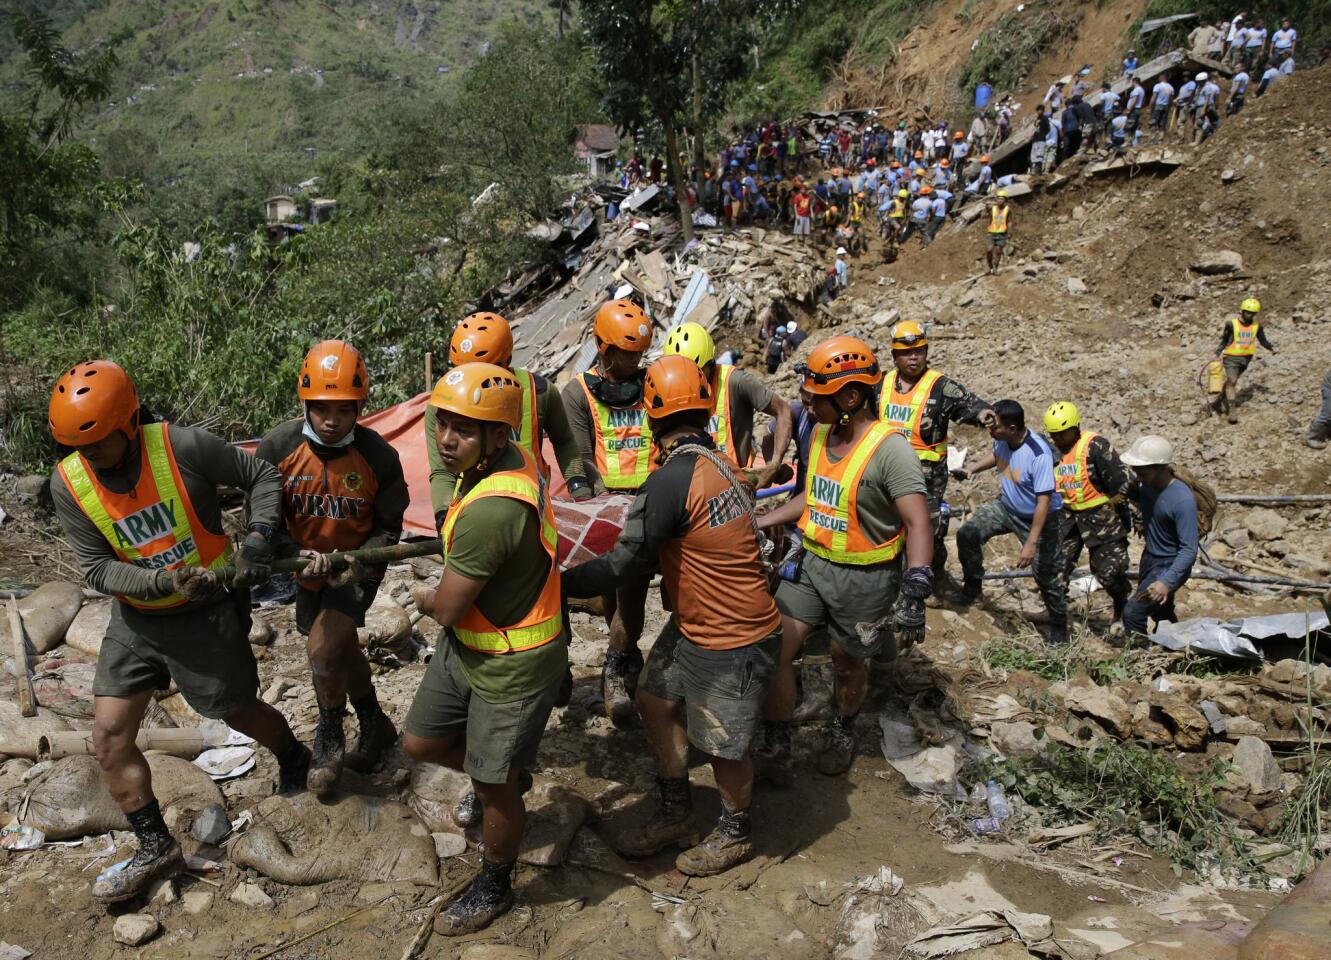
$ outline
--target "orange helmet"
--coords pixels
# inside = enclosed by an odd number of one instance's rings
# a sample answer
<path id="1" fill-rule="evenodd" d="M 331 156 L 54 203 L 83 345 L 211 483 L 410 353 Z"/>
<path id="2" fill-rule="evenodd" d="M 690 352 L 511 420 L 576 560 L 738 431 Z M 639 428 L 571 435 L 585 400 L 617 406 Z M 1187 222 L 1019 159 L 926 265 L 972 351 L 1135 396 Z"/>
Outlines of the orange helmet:
<path id="1" fill-rule="evenodd" d="M 465 317 L 455 326 L 450 343 L 449 355 L 450 363 L 454 365 L 475 361 L 490 363 L 501 366 L 508 366 L 511 362 L 514 344 L 509 323 L 504 317 L 492 312 L 479 312 Z"/>
<path id="2" fill-rule="evenodd" d="M 647 414 L 653 419 L 660 419 L 676 413 L 693 410 L 710 412 L 713 406 L 713 396 L 710 384 L 696 363 L 687 357 L 679 354 L 673 354 L 659 359 L 648 367 L 643 383 L 643 399 Z"/>
<path id="3" fill-rule="evenodd" d="M 868 344 L 856 337 L 842 335 L 833 337 L 820 343 L 810 352 L 807 363 L 796 365 L 795 372 L 804 377 L 802 388 L 815 395 L 834 395 L 848 384 L 860 383 L 873 387 L 881 382 L 882 374 L 876 357 Z"/>
<path id="4" fill-rule="evenodd" d="M 428 402 L 430 406 L 478 421 L 505 423 L 514 430 L 520 429 L 523 390 L 510 371 L 493 364 L 472 361 L 463 363 L 450 369 L 436 384 Z"/>
<path id="5" fill-rule="evenodd" d="M 939 161 L 939 166 L 944 169 L 950 168 L 950 161 L 946 158 L 944 158 Z"/>
<path id="6" fill-rule="evenodd" d="M 302 365 L 298 386 L 298 396 L 301 401 L 338 400 L 364 401 L 368 397 L 369 378 L 362 356 L 355 347 L 342 340 L 325 340 L 315 345 L 308 353 Z"/>
<path id="7" fill-rule="evenodd" d="M 95 360 L 77 364 L 61 375 L 53 388 L 48 409 L 48 426 L 57 443 L 75 447 L 99 442 L 118 430 L 128 433 L 135 429 L 139 403 L 134 383 L 120 366 L 109 360 Z"/>
<path id="8" fill-rule="evenodd" d="M 990 161 L 990 157 L 988 154 L 984 154 L 979 158 L 981 163 L 988 164 Z"/>
<path id="9" fill-rule="evenodd" d="M 954 139 L 959 141 L 964 139 L 965 135 L 963 131 L 958 130 L 954 132 Z"/>
<path id="10" fill-rule="evenodd" d="M 927 184 L 920 186 L 919 191 L 920 195 L 929 195 L 933 193 L 933 187 Z"/>
<path id="11" fill-rule="evenodd" d="M 601 305 L 596 314 L 594 324 L 594 337 L 598 351 L 604 351 L 606 347 L 612 345 L 629 352 L 643 353 L 651 346 L 653 335 L 651 321 L 641 307 L 629 300 L 612 300 Z"/>

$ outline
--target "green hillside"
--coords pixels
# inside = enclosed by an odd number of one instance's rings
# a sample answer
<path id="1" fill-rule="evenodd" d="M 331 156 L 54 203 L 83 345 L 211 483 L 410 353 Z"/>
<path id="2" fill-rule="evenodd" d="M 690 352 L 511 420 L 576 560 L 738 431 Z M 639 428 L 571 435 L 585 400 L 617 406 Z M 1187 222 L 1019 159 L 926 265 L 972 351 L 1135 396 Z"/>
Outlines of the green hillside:
<path id="1" fill-rule="evenodd" d="M 458 76 L 481 56 L 503 23 L 554 21 L 545 0 L 438 0 L 432 3 L 389 0 L 62 0 L 47 2 L 24 1 L 20 6 L 43 11 L 63 34 L 65 44 L 75 51 L 114 41 L 121 61 L 112 79 L 111 98 L 85 115 L 77 135 L 102 155 L 108 173 L 142 178 L 168 219 L 184 226 L 191 217 L 216 213 L 218 200 L 236 205 L 222 218 L 237 227 L 256 197 L 327 169 L 334 158 L 364 155 L 386 123 L 453 86 Z M 7 22 L 0 22 L 0 80 L 11 90 L 22 68 Z"/>

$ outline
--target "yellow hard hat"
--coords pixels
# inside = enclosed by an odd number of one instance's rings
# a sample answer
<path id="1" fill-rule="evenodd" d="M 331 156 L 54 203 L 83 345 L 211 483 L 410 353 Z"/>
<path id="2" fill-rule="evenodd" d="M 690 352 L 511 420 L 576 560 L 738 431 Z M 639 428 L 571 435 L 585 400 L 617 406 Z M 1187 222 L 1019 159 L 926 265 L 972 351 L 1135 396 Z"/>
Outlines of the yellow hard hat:
<path id="1" fill-rule="evenodd" d="M 1008 196 L 1008 192 L 1003 189 L 999 189 L 996 194 L 997 197 L 1006 199 Z"/>
<path id="2" fill-rule="evenodd" d="M 428 402 L 430 406 L 476 420 L 503 423 L 515 430 L 520 428 L 523 390 L 509 370 L 488 363 L 473 361 L 454 366 L 436 384 Z"/>
<path id="3" fill-rule="evenodd" d="M 1080 426 L 1080 417 L 1078 409 L 1072 402 L 1066 401 L 1054 402 L 1045 412 L 1043 420 L 1046 431 L 1051 434 Z"/>
<path id="4" fill-rule="evenodd" d="M 1247 298 L 1240 304 L 1240 311 L 1255 314 L 1261 312 L 1261 303 L 1255 298 Z"/>
<path id="5" fill-rule="evenodd" d="M 891 332 L 892 350 L 909 350 L 928 346 L 928 340 L 921 326 L 916 321 L 901 321 L 894 325 Z"/>
<path id="6" fill-rule="evenodd" d="M 694 322 L 687 322 L 672 327 L 667 334 L 664 349 L 664 355 L 681 355 L 693 360 L 700 368 L 715 359 L 716 349 L 714 341 L 709 333 L 701 324 Z"/>

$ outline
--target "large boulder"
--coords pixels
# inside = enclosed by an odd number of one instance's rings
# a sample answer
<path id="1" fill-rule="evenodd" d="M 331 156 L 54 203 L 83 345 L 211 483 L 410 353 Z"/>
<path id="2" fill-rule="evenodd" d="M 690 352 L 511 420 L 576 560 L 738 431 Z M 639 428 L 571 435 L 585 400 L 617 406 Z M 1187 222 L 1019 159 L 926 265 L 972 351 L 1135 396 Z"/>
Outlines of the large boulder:
<path id="1" fill-rule="evenodd" d="M 1241 271 L 1243 267 L 1243 258 L 1238 252 L 1227 250 L 1208 251 L 1199 256 L 1192 266 L 1192 270 L 1203 275 L 1221 275 Z"/>

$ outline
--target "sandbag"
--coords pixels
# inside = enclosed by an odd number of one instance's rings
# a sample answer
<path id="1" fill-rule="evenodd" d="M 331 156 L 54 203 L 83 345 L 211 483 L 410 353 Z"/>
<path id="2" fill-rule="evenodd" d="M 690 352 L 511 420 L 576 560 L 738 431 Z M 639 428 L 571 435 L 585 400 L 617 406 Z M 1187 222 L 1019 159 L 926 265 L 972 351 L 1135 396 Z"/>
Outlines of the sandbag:
<path id="1" fill-rule="evenodd" d="M 341 879 L 390 882 L 403 881 L 430 886 L 438 882 L 438 860 L 430 833 L 404 805 L 374 797 L 348 794 L 327 805 L 309 793 L 304 793 L 291 797 L 274 796 L 265 799 L 254 810 L 256 821 L 233 845 L 229 857 L 236 865 L 250 867 L 283 884 L 310 885 Z"/>
<path id="2" fill-rule="evenodd" d="M 94 701 L 93 686 L 97 665 L 78 659 L 53 658 L 38 663 L 34 669 L 31 684 L 38 704 L 69 720 L 75 729 L 90 729 L 94 715 Z M 146 708 L 142 727 L 174 727 L 178 724 L 156 701 L 150 700 Z"/>
<path id="3" fill-rule="evenodd" d="M 591 812 L 591 803 L 571 789 L 556 781 L 536 775 L 531 789 L 524 797 L 527 812 L 526 827 L 518 858 L 521 862 L 536 866 L 551 867 L 562 864 L 574 837 Z M 479 841 L 478 827 L 466 832 L 454 822 L 452 812 L 461 796 L 471 788 L 471 780 L 465 773 L 425 762 L 414 766 L 407 803 L 431 831 L 465 836 L 474 841 Z"/>
<path id="4" fill-rule="evenodd" d="M 83 600 L 81 588 L 76 584 L 63 581 L 57 581 L 44 584 L 22 599 L 18 600 L 17 604 L 32 652 L 40 655 L 63 643 L 67 629 L 79 611 Z M 8 633 L 7 621 L 3 632 Z"/>
<path id="5" fill-rule="evenodd" d="M 8 699 L 0 699 L 0 755 L 35 758 L 37 754 L 37 741 L 43 734 L 68 730 L 72 727 L 64 718 L 39 705 L 36 717 L 24 718 L 17 703 Z"/>
<path id="6" fill-rule="evenodd" d="M 74 756 L 53 762 L 50 769 L 25 786 L 22 792 L 27 798 L 27 811 L 22 823 L 41 829 L 49 840 L 59 840 L 103 833 L 112 830 L 129 830 L 129 824 L 107 790 L 97 761 L 92 756 Z M 151 754 L 146 757 L 151 771 L 153 791 L 163 811 L 177 811 L 191 816 L 209 805 L 224 802 L 220 789 L 205 773 L 186 760 L 162 754 Z"/>
<path id="7" fill-rule="evenodd" d="M 65 632 L 65 642 L 69 647 L 94 657 L 98 655 L 110 620 L 112 601 L 108 600 L 90 602 L 83 606 Z"/>

